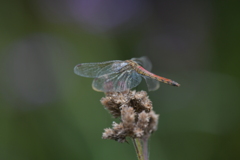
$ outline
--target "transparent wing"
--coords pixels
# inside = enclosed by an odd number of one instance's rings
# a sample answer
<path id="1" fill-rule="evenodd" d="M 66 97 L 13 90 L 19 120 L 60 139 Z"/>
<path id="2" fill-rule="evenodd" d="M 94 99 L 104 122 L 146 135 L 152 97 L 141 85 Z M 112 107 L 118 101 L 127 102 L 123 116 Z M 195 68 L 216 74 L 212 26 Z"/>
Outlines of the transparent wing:
<path id="1" fill-rule="evenodd" d="M 158 89 L 160 86 L 160 82 L 158 80 L 151 78 L 147 76 L 143 76 L 147 84 L 148 88 L 149 91 L 153 91 Z"/>
<path id="2" fill-rule="evenodd" d="M 145 56 L 138 58 L 132 58 L 131 60 L 135 61 L 136 62 L 141 66 L 146 69 L 146 70 L 151 71 L 152 67 L 151 61 Z"/>
<path id="3" fill-rule="evenodd" d="M 97 78 L 95 78 L 92 84 L 93 89 L 97 91 L 108 92 L 120 92 L 125 91 L 128 89 L 134 88 L 135 87 L 141 82 L 142 78 L 138 73 L 133 70 L 127 70 L 120 73 L 115 73 L 103 75 Z"/>
<path id="4" fill-rule="evenodd" d="M 119 67 L 122 65 L 117 65 L 117 64 L 126 63 L 122 61 L 114 60 L 116 61 L 110 61 L 95 63 L 83 63 L 79 64 L 74 67 L 74 73 L 81 76 L 86 77 L 95 78 L 102 75 L 107 74 L 111 72 L 118 72 L 116 71 L 120 69 Z M 117 67 L 118 66 L 118 69 Z"/>

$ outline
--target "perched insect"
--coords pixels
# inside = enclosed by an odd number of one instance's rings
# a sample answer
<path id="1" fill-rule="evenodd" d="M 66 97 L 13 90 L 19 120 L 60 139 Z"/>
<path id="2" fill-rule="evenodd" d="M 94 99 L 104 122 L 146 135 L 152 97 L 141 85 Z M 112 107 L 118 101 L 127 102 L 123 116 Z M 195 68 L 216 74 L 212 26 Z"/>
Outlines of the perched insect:
<path id="1" fill-rule="evenodd" d="M 116 60 L 103 62 L 93 63 L 82 63 L 75 66 L 74 71 L 76 74 L 85 77 L 94 78 L 92 85 L 93 89 L 97 91 L 108 92 L 122 92 L 135 87 L 141 83 L 142 77 L 146 80 L 147 85 L 149 91 L 153 91 L 158 89 L 160 85 L 159 82 L 162 82 L 170 85 L 179 87 L 181 85 L 176 82 L 170 79 L 165 78 L 154 74 L 150 72 L 152 66 L 150 61 L 145 57 L 141 57 L 139 58 L 133 58 L 130 60 L 120 61 L 122 60 Z"/>

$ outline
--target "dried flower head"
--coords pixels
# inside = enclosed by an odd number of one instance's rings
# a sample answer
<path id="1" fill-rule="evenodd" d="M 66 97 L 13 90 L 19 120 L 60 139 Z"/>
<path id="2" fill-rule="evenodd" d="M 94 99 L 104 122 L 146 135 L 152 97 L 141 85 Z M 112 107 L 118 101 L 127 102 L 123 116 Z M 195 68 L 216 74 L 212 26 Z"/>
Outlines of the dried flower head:
<path id="1" fill-rule="evenodd" d="M 114 118 L 120 117 L 121 115 L 121 107 L 124 105 L 130 106 L 135 109 L 134 110 L 135 112 L 140 113 L 144 110 L 145 112 L 149 113 L 152 109 L 152 103 L 149 99 L 146 92 L 144 91 L 137 92 L 135 91 L 131 91 L 127 92 L 115 92 L 107 93 L 105 97 L 100 100 L 107 110 L 109 110 L 110 114 L 112 114 Z"/>
<path id="2" fill-rule="evenodd" d="M 152 103 L 149 99 L 145 91 L 135 92 L 137 91 L 130 91 L 124 93 L 120 92 L 114 93 L 107 93 L 105 97 L 101 99 L 101 102 L 105 107 L 115 118 L 120 117 L 121 121 L 120 123 L 113 122 L 112 129 L 108 128 L 104 130 L 102 137 L 104 139 L 111 139 L 115 140 L 119 142 L 125 142 L 127 137 L 136 138 L 149 137 L 151 133 L 157 129 L 158 117 L 159 117 L 152 109 Z"/>

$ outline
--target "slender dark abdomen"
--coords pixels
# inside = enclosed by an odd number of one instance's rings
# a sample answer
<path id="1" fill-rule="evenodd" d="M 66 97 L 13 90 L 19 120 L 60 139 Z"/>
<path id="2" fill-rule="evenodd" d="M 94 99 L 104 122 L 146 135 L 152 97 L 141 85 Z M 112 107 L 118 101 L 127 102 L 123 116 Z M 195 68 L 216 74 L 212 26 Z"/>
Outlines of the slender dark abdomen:
<path id="1" fill-rule="evenodd" d="M 137 71 L 138 73 L 143 75 L 148 76 L 159 81 L 170 85 L 179 87 L 181 85 L 176 82 L 170 79 L 165 78 L 154 74 L 148 71 L 142 67 L 141 66 L 137 66 Z"/>

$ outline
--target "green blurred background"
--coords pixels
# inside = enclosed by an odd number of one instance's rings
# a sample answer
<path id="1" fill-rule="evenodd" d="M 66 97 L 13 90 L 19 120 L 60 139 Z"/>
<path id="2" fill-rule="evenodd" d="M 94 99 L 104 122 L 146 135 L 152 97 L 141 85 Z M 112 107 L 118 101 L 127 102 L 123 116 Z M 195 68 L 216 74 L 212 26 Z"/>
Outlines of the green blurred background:
<path id="1" fill-rule="evenodd" d="M 181 84 L 180 88 L 170 86 L 162 84 L 159 90 L 149 93 L 150 98 L 153 102 L 154 109 L 160 116 L 158 131 L 153 134 L 150 140 L 150 160 L 175 160 L 240 159 L 240 97 L 240 70 L 240 9 L 239 1 L 218 1 L 186 0 L 180 1 L 146 0 L 15 0 L 1 1 L 0 7 L 0 139 L 0 160 L 86 160 L 110 160 L 137 159 L 132 144 L 121 144 L 114 141 L 101 139 L 103 129 L 110 127 L 113 120 L 100 103 L 100 99 L 104 94 L 93 91 L 91 87 L 92 79 L 80 77 L 73 73 L 73 68 L 76 64 L 84 62 L 98 62 L 112 60 L 125 60 L 133 57 L 148 56 L 153 64 L 153 72 L 161 76 L 173 79 Z M 136 90 L 146 89 L 146 84 L 142 83 Z"/>

